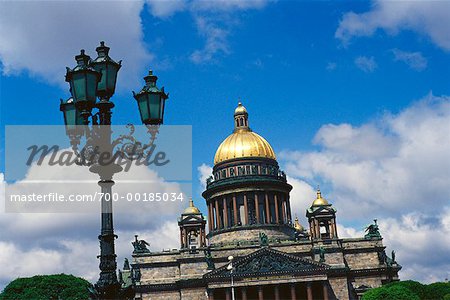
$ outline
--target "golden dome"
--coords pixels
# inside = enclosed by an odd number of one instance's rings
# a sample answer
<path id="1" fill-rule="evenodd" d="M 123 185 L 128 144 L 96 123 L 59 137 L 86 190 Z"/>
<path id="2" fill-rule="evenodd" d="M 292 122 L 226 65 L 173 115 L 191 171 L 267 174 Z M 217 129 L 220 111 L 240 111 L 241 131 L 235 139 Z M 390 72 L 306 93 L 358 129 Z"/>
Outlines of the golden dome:
<path id="1" fill-rule="evenodd" d="M 251 157 L 259 157 L 272 159 L 276 159 L 275 154 L 270 144 L 262 137 L 251 130 L 248 126 L 247 111 L 243 105 L 239 102 L 238 106 L 235 111 L 235 131 L 230 135 L 221 143 L 216 152 L 214 159 L 214 165 L 231 159 Z"/>
<path id="2" fill-rule="evenodd" d="M 294 227 L 296 231 L 304 231 L 304 227 L 300 224 L 297 215 L 294 222 Z"/>
<path id="3" fill-rule="evenodd" d="M 235 110 L 234 114 L 236 115 L 241 114 L 248 114 L 247 110 L 246 109 L 242 104 L 241 102 L 238 102 L 238 106 Z"/>
<path id="4" fill-rule="evenodd" d="M 189 207 L 188 207 L 185 209 L 183 214 L 199 214 L 200 212 L 198 208 L 194 206 L 194 204 L 192 198 L 190 198 L 189 201 Z"/>
<path id="5" fill-rule="evenodd" d="M 317 191 L 317 197 L 312 204 L 312 206 L 320 206 L 329 205 L 328 201 L 324 198 L 322 198 L 321 192 L 319 188 Z"/>

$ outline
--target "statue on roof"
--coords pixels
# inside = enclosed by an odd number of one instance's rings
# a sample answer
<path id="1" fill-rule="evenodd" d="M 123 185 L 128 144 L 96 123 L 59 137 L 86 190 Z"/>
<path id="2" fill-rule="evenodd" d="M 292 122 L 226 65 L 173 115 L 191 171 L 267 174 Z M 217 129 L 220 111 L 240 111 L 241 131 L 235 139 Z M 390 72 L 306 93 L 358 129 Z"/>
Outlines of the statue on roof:
<path id="1" fill-rule="evenodd" d="M 150 246 L 150 244 L 144 240 L 138 240 L 138 235 L 135 235 L 135 240 L 132 244 L 134 248 L 133 254 L 134 253 L 150 253 L 150 250 L 146 247 L 149 246 Z"/>
<path id="2" fill-rule="evenodd" d="M 214 270 L 215 268 L 215 266 L 211 252 L 209 247 L 204 250 L 205 258 L 206 262 L 208 267 L 206 268 L 209 270 Z"/>
<path id="3" fill-rule="evenodd" d="M 126 258 L 125 257 L 124 262 L 123 270 L 130 270 L 130 266 L 128 258 Z"/>
<path id="4" fill-rule="evenodd" d="M 118 272 L 118 282 L 122 285 L 124 283 L 122 271 L 119 269 Z"/>
<path id="5" fill-rule="evenodd" d="M 321 246 L 319 249 L 319 254 L 320 260 L 318 261 L 322 263 L 325 262 L 325 249 Z"/>
<path id="6" fill-rule="evenodd" d="M 141 278 L 141 273 L 140 268 L 136 268 L 132 267 L 134 268 L 131 270 L 132 277 L 131 275 L 132 282 L 140 282 Z"/>
<path id="7" fill-rule="evenodd" d="M 381 235 L 379 231 L 379 227 L 377 223 L 377 219 L 374 219 L 374 224 L 372 224 L 368 225 L 365 229 L 365 232 L 367 232 L 365 236 L 366 239 L 377 238 L 381 238 Z"/>
<path id="8" fill-rule="evenodd" d="M 268 246 L 269 243 L 267 235 L 263 232 L 260 232 L 259 234 L 260 246 Z"/>

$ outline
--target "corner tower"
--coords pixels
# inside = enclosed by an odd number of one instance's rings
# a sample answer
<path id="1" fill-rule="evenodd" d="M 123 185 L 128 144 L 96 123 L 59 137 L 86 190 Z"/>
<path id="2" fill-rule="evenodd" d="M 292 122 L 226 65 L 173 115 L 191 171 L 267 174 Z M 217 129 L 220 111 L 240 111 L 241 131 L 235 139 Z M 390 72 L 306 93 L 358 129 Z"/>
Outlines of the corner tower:
<path id="1" fill-rule="evenodd" d="M 313 202 L 311 206 L 306 212 L 306 216 L 308 219 L 310 226 L 310 234 L 312 240 L 321 240 L 338 239 L 337 229 L 336 222 L 336 211 L 328 201 L 324 198 L 322 196 L 320 189 L 318 189 L 316 198 Z"/>
<path id="2" fill-rule="evenodd" d="M 287 183 L 285 174 L 279 168 L 274 151 L 269 143 L 262 137 L 251 130 L 249 126 L 249 115 L 245 107 L 240 102 L 234 113 L 234 131 L 221 143 L 216 152 L 214 160 L 213 176 L 207 180 L 207 187 L 203 194 L 207 202 L 209 230 L 208 237 L 211 245 L 242 244 L 258 242 L 260 233 L 265 233 L 270 241 L 292 239 L 295 235 L 295 230 L 292 224 L 289 195 L 292 186 Z"/>
<path id="3" fill-rule="evenodd" d="M 196 250 L 197 248 L 201 248 L 206 247 L 205 230 L 205 226 L 206 222 L 202 214 L 196 206 L 195 208 L 192 198 L 190 198 L 189 203 L 189 207 L 186 208 L 178 220 L 178 224 L 180 229 L 180 238 L 181 250 Z"/>

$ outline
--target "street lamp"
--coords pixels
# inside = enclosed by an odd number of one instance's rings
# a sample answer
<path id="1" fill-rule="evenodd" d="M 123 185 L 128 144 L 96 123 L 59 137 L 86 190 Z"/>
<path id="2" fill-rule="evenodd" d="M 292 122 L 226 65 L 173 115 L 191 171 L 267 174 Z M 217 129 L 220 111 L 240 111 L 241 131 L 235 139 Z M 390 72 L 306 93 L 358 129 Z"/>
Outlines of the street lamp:
<path id="1" fill-rule="evenodd" d="M 230 271 L 231 282 L 232 300 L 235 300 L 234 281 L 233 278 L 233 269 L 234 271 L 233 265 L 233 261 L 234 257 L 233 256 L 229 256 L 228 259 L 229 263 L 226 269 Z"/>
<path id="2" fill-rule="evenodd" d="M 156 84 L 158 77 L 154 75 L 152 70 L 150 70 L 147 76 L 144 77 L 145 82 L 145 86 L 136 94 L 133 90 L 133 95 L 137 102 L 141 118 L 142 123 L 147 126 L 148 132 L 151 136 L 151 143 L 153 143 L 159 130 L 159 126 L 163 123 L 165 104 L 165 102 L 168 98 L 168 94 L 166 94 L 163 86 L 160 90 Z"/>
<path id="3" fill-rule="evenodd" d="M 117 75 L 121 67 L 121 60 L 117 63 L 108 56 L 110 48 L 106 46 L 102 40 L 96 50 L 98 57 L 90 63 L 93 69 L 102 74 L 97 86 L 97 96 L 102 100 L 106 100 L 110 98 L 114 94 L 116 85 Z"/>
<path id="4" fill-rule="evenodd" d="M 60 109 L 63 113 L 65 126 L 66 126 L 66 135 L 80 134 L 77 129 L 77 126 L 82 125 L 84 124 L 84 120 L 79 111 L 76 107 L 74 101 L 72 97 L 70 97 L 70 98 L 66 100 L 60 99 Z"/>
<path id="5" fill-rule="evenodd" d="M 94 61 L 83 50 L 75 57 L 77 65 L 74 69 L 67 68 L 65 79 L 70 85 L 70 90 L 72 97 L 65 101 L 61 100 L 60 109 L 63 113 L 66 132 L 70 139 L 73 150 L 77 156 L 79 165 L 89 166 L 90 171 L 99 175 L 100 179 L 98 183 L 102 190 L 101 209 L 101 232 L 99 236 L 100 246 L 100 265 L 100 276 L 91 293 L 91 299 L 133 299 L 134 292 L 132 287 L 122 289 L 116 273 L 117 267 L 114 240 L 118 237 L 114 233 L 112 203 L 113 174 L 122 171 L 122 167 L 114 161 L 104 162 L 101 156 L 114 157 L 120 157 L 132 160 L 136 158 L 136 154 L 143 155 L 148 155 L 149 144 L 153 144 L 157 130 L 153 130 L 150 143 L 144 145 L 136 140 L 132 135 L 134 131 L 134 126 L 129 124 L 130 134 L 121 136 L 115 140 L 111 140 L 111 111 L 114 105 L 110 100 L 115 91 L 118 72 L 121 66 L 121 61 L 116 62 L 109 57 L 109 49 L 103 41 L 96 49 L 98 56 Z M 163 123 L 164 109 L 164 102 L 168 97 L 163 88 L 159 90 L 156 86 L 156 76 L 151 73 L 145 77 L 146 85 L 138 94 L 133 93 L 137 101 L 143 123 L 149 127 L 158 126 Z M 78 150 L 82 135 L 86 137 L 86 142 L 82 150 Z M 138 277 L 133 282 L 139 281 Z"/>
<path id="6" fill-rule="evenodd" d="M 148 125 L 158 125 L 163 123 L 164 110 L 165 106 L 165 100 L 168 99 L 168 95 L 164 91 L 164 86 L 160 89 L 156 86 L 157 76 L 153 75 L 153 71 L 151 69 L 148 75 L 144 79 L 146 84 L 138 94 L 133 91 L 133 95 L 137 102 L 141 117 L 142 123 Z"/>
<path id="7" fill-rule="evenodd" d="M 90 64 L 91 60 L 89 56 L 85 54 L 85 50 L 82 49 L 79 55 L 75 56 L 78 65 L 75 68 L 71 69 L 67 67 L 65 79 L 70 85 L 70 89 L 76 108 L 80 111 L 86 125 L 89 123 L 88 118 L 92 109 L 95 105 L 97 97 L 97 85 L 101 78 L 101 73 L 92 68 Z"/>

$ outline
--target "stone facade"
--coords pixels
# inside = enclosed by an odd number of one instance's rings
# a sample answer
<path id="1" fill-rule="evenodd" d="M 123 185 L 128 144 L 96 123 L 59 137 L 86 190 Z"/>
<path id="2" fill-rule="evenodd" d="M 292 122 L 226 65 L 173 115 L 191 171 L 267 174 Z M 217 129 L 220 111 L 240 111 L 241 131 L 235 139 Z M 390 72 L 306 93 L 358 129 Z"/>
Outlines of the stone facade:
<path id="1" fill-rule="evenodd" d="M 302 290 L 307 287 L 301 283 L 315 281 L 328 283 L 329 299 L 359 299 L 354 289 L 363 286 L 370 288 L 377 287 L 386 282 L 398 280 L 397 272 L 400 268 L 399 264 L 389 265 L 384 261 L 380 261 L 379 256 L 384 250 L 381 238 L 337 239 L 326 245 L 322 245 L 325 251 L 323 264 L 331 268 L 322 274 L 314 274 L 291 275 L 281 274 L 268 276 L 263 274 L 253 277 L 248 277 L 235 281 L 235 291 L 240 292 L 236 299 L 241 299 L 242 287 L 250 288 L 263 285 L 269 287 L 280 284 L 282 289 L 289 289 L 289 284 L 297 284 Z M 224 280 L 209 280 L 204 278 L 213 271 L 209 269 L 203 249 L 196 249 L 195 251 L 181 250 L 160 253 L 134 254 L 133 267 L 140 268 L 142 274 L 137 296 L 143 299 L 207 299 L 207 293 L 215 289 L 223 291 L 229 289 L 231 276 Z M 319 242 L 307 240 L 300 241 L 283 241 L 265 246 L 258 245 L 209 247 L 216 270 L 228 265 L 228 257 L 232 254 L 236 263 L 261 249 L 268 248 L 304 259 L 311 262 L 320 262 L 320 255 L 315 253 Z M 316 288 L 313 291 L 313 299 L 323 299 L 323 292 Z M 222 299 L 220 295 L 214 298 Z M 301 290 L 296 293 L 301 295 Z"/>

